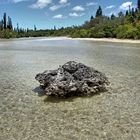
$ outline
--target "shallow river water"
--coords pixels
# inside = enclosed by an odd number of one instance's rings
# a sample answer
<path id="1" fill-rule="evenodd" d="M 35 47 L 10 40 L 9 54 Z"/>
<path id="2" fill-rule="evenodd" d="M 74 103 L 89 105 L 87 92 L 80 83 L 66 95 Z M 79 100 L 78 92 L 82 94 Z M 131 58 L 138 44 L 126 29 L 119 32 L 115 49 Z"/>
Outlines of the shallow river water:
<path id="1" fill-rule="evenodd" d="M 28 39 L 0 40 L 0 140 L 76 140 L 140 140 L 140 44 L 114 43 L 110 43 L 90 41 L 82 41 L 66 39 L 62 40 L 58 38 L 53 39 L 37 38 Z M 55 69 L 59 66 L 70 60 L 81 62 L 87 65 L 91 66 L 107 75 L 111 84 L 108 88 L 108 91 L 95 96 L 81 98 L 83 97 L 64 99 L 56 99 L 43 96 L 40 97 L 36 94 L 34 89 L 39 85 L 34 78 L 37 73 L 42 72 L 47 69 Z"/>

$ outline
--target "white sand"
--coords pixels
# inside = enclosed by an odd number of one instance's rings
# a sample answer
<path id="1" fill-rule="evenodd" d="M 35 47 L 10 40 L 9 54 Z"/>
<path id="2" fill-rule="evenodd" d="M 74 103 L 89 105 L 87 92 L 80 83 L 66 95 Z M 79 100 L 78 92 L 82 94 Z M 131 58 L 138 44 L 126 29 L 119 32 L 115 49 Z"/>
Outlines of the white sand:
<path id="1" fill-rule="evenodd" d="M 121 39 L 111 38 L 77 38 L 63 37 L 44 37 L 41 39 L 40 37 L 40 41 L 45 40 L 76 40 L 91 41 L 96 41 L 111 42 L 126 43 L 135 43 L 140 44 L 140 40 L 125 39 Z"/>
<path id="2" fill-rule="evenodd" d="M 76 40 L 91 41 L 98 41 L 102 42 L 100 41 L 105 42 L 114 42 L 118 43 L 116 42 L 121 43 L 135 43 L 140 44 L 140 40 L 127 39 L 123 39 L 109 38 L 77 38 L 63 37 L 31 37 L 27 38 L 20 38 L 16 39 L 18 38 L 10 39 L 0 39 L 0 42 L 4 41 L 13 40 L 29 40 L 36 39 L 36 41 L 40 41 L 51 40 Z"/>
<path id="3" fill-rule="evenodd" d="M 91 41 L 98 41 L 109 42 L 113 42 L 126 43 L 140 43 L 140 40 L 135 40 L 127 39 L 123 39 L 109 38 L 70 38 L 73 40 L 78 40 Z"/>

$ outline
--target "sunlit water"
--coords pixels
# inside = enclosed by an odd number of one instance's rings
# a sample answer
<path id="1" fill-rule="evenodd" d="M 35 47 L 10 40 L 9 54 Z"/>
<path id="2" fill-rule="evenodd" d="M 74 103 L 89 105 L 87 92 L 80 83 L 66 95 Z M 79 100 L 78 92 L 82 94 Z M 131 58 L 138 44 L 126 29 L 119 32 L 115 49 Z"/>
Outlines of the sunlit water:
<path id="1" fill-rule="evenodd" d="M 140 138 L 140 44 L 111 43 L 87 41 L 69 40 L 70 39 L 61 40 L 57 39 L 33 38 L 34 39 L 4 40 L 0 40 L 0 140 L 72 140 L 139 140 Z M 45 96 L 39 97 L 33 90 L 39 85 L 34 78 L 37 73 L 42 72 L 47 69 L 55 69 L 59 66 L 70 60 L 80 62 L 93 67 L 104 73 L 109 77 L 110 85 L 107 92 L 94 96 L 85 98 L 77 97 L 79 98 L 62 99 L 60 100 L 48 98 Z"/>

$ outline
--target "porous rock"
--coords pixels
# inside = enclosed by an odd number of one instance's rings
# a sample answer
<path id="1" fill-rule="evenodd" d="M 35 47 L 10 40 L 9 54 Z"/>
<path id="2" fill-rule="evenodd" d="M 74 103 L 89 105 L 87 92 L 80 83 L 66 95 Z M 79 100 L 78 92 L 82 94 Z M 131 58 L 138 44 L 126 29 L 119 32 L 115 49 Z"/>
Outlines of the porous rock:
<path id="1" fill-rule="evenodd" d="M 105 75 L 105 74 L 98 71 L 81 63 L 79 63 L 72 61 L 67 62 L 67 63 L 55 70 L 47 70 L 42 73 L 37 74 L 35 78 L 38 82 L 39 81 L 41 88 L 43 88 L 45 91 L 46 95 L 53 96 L 64 97 L 73 96 L 90 95 L 98 93 L 105 90 L 108 83 L 108 79 Z"/>

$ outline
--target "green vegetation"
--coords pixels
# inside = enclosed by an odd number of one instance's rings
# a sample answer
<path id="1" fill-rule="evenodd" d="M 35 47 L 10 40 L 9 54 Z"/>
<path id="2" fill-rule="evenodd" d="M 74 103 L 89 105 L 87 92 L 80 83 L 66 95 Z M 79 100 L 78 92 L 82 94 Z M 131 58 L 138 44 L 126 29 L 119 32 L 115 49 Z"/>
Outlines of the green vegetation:
<path id="1" fill-rule="evenodd" d="M 0 22 L 0 38 L 13 38 L 28 37 L 32 37 L 51 36 L 66 36 L 76 38 L 111 38 L 130 39 L 140 39 L 140 0 L 138 0 L 138 4 L 136 9 L 132 8 L 128 8 L 130 9 L 124 14 L 123 12 L 119 12 L 117 17 L 113 13 L 109 18 L 108 16 L 104 16 L 103 13 L 101 6 L 97 9 L 95 17 L 92 15 L 89 21 L 86 21 L 83 25 L 79 26 L 75 26 L 57 29 L 54 26 L 54 29 L 38 30 L 37 29 L 35 25 L 34 26 L 34 30 L 26 29 L 19 28 L 19 26 L 17 23 L 17 27 L 13 29 L 12 22 L 11 18 L 9 16 L 7 21 L 6 13 L 5 12 L 3 18 Z"/>

